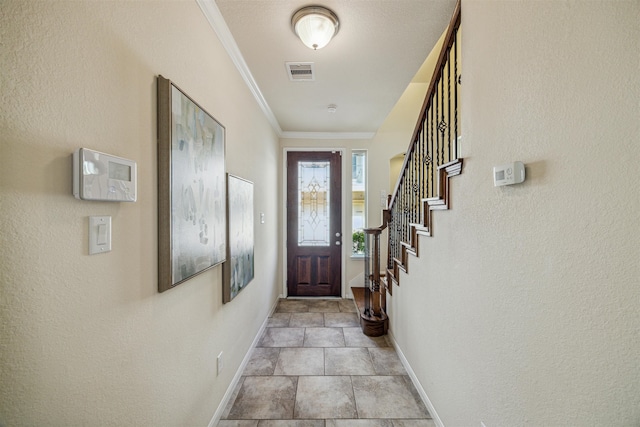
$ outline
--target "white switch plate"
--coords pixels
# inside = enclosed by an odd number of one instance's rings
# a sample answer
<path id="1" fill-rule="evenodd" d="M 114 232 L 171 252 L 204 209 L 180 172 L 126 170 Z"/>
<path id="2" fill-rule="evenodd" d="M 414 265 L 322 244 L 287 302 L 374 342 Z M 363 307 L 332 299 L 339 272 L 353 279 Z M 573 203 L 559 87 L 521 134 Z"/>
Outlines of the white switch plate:
<path id="1" fill-rule="evenodd" d="M 104 253 L 111 251 L 111 216 L 91 216 L 89 219 L 89 255 Z"/>
<path id="2" fill-rule="evenodd" d="M 223 352 L 220 352 L 218 356 L 217 357 L 217 374 L 218 376 L 221 372 L 223 368 Z"/>
<path id="3" fill-rule="evenodd" d="M 382 209 L 386 209 L 389 207 L 387 206 L 388 200 L 388 196 L 387 192 L 383 189 L 381 189 L 380 192 L 380 205 Z"/>

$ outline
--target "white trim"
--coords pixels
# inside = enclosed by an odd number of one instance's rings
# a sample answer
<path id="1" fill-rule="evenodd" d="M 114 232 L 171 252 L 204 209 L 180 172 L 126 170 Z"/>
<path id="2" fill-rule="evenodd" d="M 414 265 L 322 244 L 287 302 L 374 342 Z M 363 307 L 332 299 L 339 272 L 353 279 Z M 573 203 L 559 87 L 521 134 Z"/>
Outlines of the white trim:
<path id="1" fill-rule="evenodd" d="M 196 0 L 206 18 L 217 35 L 220 41 L 225 49 L 265 115 L 267 119 L 278 136 L 282 136 L 282 130 L 277 120 L 252 75 L 235 41 L 214 0 Z"/>
<path id="2" fill-rule="evenodd" d="M 224 395 L 210 422 L 209 422 L 208 427 L 215 427 L 219 422 L 232 396 L 246 366 L 251 358 L 252 352 L 257 345 L 265 329 L 270 317 L 273 315 L 278 304 L 280 296 L 273 305 L 267 317 L 264 321 L 259 330 L 239 367 Z"/>
<path id="3" fill-rule="evenodd" d="M 436 410 L 419 381 L 415 373 L 403 353 L 393 335 L 391 331 L 388 331 L 388 340 L 391 342 L 397 353 L 412 382 L 426 406 L 435 424 L 439 427 L 445 427 Z"/>
<path id="4" fill-rule="evenodd" d="M 287 202 L 287 152 L 309 151 L 342 152 L 341 170 L 342 178 L 341 192 L 342 214 L 342 235 L 344 243 L 344 231 L 346 220 L 346 198 L 348 194 L 345 189 L 344 182 L 347 170 L 347 163 L 351 166 L 350 162 L 345 162 L 344 158 L 348 150 L 344 147 L 283 147 L 282 177 L 282 192 L 283 196 L 282 201 L 282 242 L 283 258 L 282 262 L 283 274 L 282 293 L 286 298 L 288 294 L 287 285 Z M 345 298 L 347 294 L 346 273 L 346 244 L 341 245 L 341 297 Z"/>
<path id="5" fill-rule="evenodd" d="M 341 139 L 348 140 L 352 140 L 373 139 L 375 135 L 375 132 L 305 132 L 283 131 L 280 136 L 283 139 L 309 139 L 332 140 L 337 140 Z"/>
<path id="6" fill-rule="evenodd" d="M 288 148 L 283 148 L 282 175 L 282 187 L 281 191 L 282 196 L 281 201 L 282 205 L 281 221 L 282 225 L 281 230 L 282 242 L 281 240 L 283 258 L 282 256 L 282 287 L 281 292 L 286 299 L 288 295 L 287 282 L 287 256 L 288 258 L 287 249 L 287 156 Z"/>

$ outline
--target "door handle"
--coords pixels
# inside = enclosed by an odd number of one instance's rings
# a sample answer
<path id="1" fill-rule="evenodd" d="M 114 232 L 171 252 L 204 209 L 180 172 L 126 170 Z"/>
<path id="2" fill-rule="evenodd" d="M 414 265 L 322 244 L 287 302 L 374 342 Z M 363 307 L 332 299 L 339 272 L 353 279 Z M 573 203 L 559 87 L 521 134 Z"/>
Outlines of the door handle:
<path id="1" fill-rule="evenodd" d="M 335 244 L 335 245 L 340 246 L 341 244 L 341 242 L 340 241 L 336 241 Z"/>
<path id="2" fill-rule="evenodd" d="M 335 235 L 337 237 L 341 237 L 341 233 L 340 232 L 336 232 Z"/>

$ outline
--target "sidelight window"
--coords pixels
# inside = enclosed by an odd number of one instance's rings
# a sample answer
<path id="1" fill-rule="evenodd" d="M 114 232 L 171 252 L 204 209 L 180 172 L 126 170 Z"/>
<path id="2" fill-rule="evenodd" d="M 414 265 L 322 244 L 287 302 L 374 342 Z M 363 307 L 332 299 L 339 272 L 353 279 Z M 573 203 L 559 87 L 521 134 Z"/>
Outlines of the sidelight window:
<path id="1" fill-rule="evenodd" d="M 364 234 L 363 230 L 366 226 L 366 158 L 367 154 L 366 150 L 353 150 L 352 153 L 352 240 L 352 256 L 357 257 L 364 256 Z"/>

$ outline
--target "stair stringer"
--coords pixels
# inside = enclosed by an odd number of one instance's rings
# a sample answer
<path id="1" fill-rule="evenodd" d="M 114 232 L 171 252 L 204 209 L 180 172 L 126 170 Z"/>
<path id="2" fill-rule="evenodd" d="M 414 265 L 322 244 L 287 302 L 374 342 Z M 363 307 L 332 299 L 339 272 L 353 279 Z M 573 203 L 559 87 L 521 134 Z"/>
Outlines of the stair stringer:
<path id="1" fill-rule="evenodd" d="M 438 181 L 437 186 L 438 192 L 436 197 L 422 199 L 422 219 L 421 223 L 410 224 L 410 242 L 401 242 L 401 258 L 393 258 L 393 266 L 391 270 L 387 269 L 387 277 L 390 277 L 392 282 L 399 286 L 399 270 L 409 274 L 408 263 L 409 255 L 419 258 L 418 235 L 431 236 L 433 235 L 432 229 L 433 225 L 432 219 L 433 211 L 438 210 L 448 210 L 450 206 L 450 188 L 449 179 L 454 176 L 460 175 L 462 170 L 463 159 L 459 158 L 438 167 Z M 391 287 L 387 280 L 387 285 L 390 290 Z"/>

